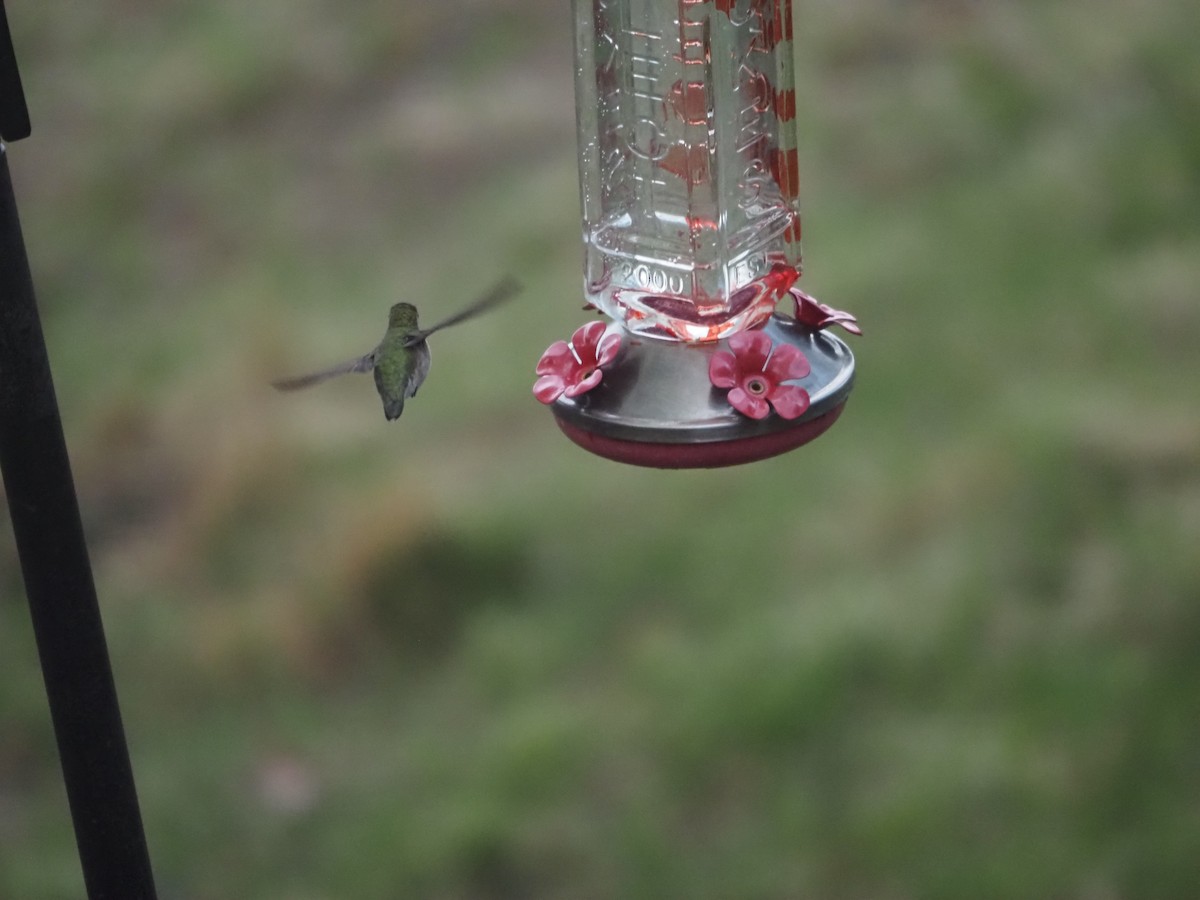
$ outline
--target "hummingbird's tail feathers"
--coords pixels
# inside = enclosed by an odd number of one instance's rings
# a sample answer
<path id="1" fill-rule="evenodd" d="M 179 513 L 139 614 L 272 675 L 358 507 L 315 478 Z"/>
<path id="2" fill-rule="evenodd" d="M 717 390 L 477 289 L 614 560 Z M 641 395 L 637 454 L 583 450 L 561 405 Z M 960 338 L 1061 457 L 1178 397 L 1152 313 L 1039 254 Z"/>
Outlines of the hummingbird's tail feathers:
<path id="1" fill-rule="evenodd" d="M 299 376 L 272 381 L 272 386 L 281 391 L 291 391 L 305 388 L 344 374 L 369 372 L 374 368 L 376 357 L 376 350 L 358 358 L 340 363 L 323 370 Z"/>
<path id="2" fill-rule="evenodd" d="M 493 308 L 510 299 L 518 293 L 521 288 L 520 284 L 513 276 L 506 276 L 498 282 L 484 295 L 464 309 L 430 327 L 416 331 L 406 340 L 405 346 L 413 346 L 440 329 L 465 321 Z"/>
<path id="3" fill-rule="evenodd" d="M 399 418 L 402 414 L 404 410 L 405 398 L 402 396 L 397 398 L 387 398 L 383 400 L 383 405 L 385 416 L 388 421 L 393 421 Z"/>

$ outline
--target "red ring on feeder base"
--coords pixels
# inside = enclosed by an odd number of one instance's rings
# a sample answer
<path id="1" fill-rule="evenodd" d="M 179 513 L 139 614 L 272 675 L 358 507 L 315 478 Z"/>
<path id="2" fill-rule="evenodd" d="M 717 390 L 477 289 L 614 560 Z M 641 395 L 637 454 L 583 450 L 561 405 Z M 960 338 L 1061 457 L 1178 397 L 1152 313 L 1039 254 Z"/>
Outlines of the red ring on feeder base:
<path id="1" fill-rule="evenodd" d="M 669 469 L 723 467 L 762 460 L 792 450 L 820 436 L 838 419 L 845 406 L 845 401 L 825 413 L 778 432 L 750 437 L 706 443 L 656 443 L 617 439 L 600 435 L 566 423 L 556 415 L 555 420 L 564 434 L 577 445 L 597 455 L 618 462 L 646 467 Z"/>

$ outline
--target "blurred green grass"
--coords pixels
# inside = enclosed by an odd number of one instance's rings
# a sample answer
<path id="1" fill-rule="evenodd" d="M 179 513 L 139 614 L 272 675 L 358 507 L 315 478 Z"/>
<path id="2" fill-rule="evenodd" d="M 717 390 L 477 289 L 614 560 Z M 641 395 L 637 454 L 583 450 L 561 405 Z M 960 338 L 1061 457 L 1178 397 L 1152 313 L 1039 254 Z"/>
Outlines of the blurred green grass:
<path id="1" fill-rule="evenodd" d="M 1200 73 L 1194 48 L 1200 9 L 1183 0 L 1083 3 L 848 0 L 797 4 L 808 290 L 863 320 L 858 387 L 838 427 L 804 450 L 750 467 L 714 472 L 641 472 L 589 457 L 565 442 L 528 392 L 539 351 L 580 322 L 569 11 L 559 1 L 470 3 L 446 30 L 439 4 L 266 3 L 188 8 L 125 3 L 11 16 L 36 132 L 9 149 L 161 891 L 175 898 L 509 897 L 1190 898 L 1200 883 L 1200 426 L 1194 385 L 1200 383 Z M 0 898 L 48 900 L 82 892 L 11 539 L 0 545 Z M 522 301 L 438 344 L 433 375 L 400 424 L 385 427 L 369 384 L 352 380 L 286 399 L 265 386 L 271 376 L 363 350 L 398 295 L 447 310 L 506 270 L 526 281 Z"/>

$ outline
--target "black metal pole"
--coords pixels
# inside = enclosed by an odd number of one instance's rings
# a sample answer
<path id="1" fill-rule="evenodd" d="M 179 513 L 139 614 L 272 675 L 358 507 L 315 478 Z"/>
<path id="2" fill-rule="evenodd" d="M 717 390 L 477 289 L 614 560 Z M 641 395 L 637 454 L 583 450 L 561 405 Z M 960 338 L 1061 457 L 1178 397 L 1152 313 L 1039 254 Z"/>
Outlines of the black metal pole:
<path id="1" fill-rule="evenodd" d="M 153 900 L 156 895 L 124 732 L 70 466 L 3 141 L 28 135 L 28 122 L 2 8 L 0 4 L 0 463 L 88 897 L 94 900 Z"/>

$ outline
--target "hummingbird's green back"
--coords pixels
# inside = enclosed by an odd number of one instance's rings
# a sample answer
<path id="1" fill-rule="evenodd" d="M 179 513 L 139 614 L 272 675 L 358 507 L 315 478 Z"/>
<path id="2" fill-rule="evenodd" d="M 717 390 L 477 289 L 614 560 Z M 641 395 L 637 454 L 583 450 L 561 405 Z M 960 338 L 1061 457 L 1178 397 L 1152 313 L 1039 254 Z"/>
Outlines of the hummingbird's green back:
<path id="1" fill-rule="evenodd" d="M 391 420 L 402 415 L 405 399 L 414 396 L 426 376 L 430 361 L 428 345 L 422 340 L 410 345 L 409 338 L 417 329 L 417 308 L 410 303 L 397 303 L 391 307 L 387 332 L 375 353 L 374 374 L 376 385 L 383 403 L 386 417 Z"/>

